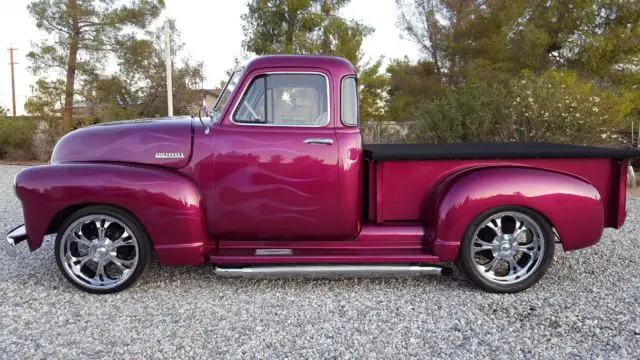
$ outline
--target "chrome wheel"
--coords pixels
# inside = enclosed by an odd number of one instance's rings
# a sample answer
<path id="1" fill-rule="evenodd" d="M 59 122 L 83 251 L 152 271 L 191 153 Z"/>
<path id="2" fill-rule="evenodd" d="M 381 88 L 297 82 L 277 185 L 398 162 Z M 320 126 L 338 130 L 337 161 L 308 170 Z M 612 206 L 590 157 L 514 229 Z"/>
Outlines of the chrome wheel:
<path id="1" fill-rule="evenodd" d="M 66 273 L 81 286 L 92 289 L 110 289 L 120 285 L 129 279 L 137 267 L 139 259 L 139 251 L 138 242 L 133 232 L 127 225 L 113 217 L 105 215 L 88 215 L 80 218 L 67 227 L 61 238 L 61 246 L 59 246 L 59 254 L 61 262 Z"/>
<path id="2" fill-rule="evenodd" d="M 512 211 L 497 213 L 489 217 L 476 228 L 473 238 L 469 243 L 475 266 L 479 274 L 488 281 L 500 284 L 511 284 L 518 283 L 527 278 L 536 271 L 542 262 L 545 249 L 544 233 L 540 226 L 529 216 L 523 213 Z"/>

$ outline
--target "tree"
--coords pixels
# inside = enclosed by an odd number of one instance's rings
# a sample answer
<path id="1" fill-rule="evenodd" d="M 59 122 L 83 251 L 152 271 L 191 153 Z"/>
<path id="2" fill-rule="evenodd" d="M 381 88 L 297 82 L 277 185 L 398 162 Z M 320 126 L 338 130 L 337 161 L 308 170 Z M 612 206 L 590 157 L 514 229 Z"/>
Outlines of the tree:
<path id="1" fill-rule="evenodd" d="M 254 0 L 247 3 L 247 12 L 240 17 L 244 21 L 243 28 L 246 37 L 243 41 L 243 48 L 256 54 L 303 53 L 312 53 L 316 51 L 318 46 L 312 36 L 323 23 L 322 14 L 312 11 L 314 1 L 310 0 Z"/>
<path id="2" fill-rule="evenodd" d="M 361 50 L 362 42 L 374 29 L 359 22 L 346 19 L 339 16 L 339 10 L 347 4 L 349 0 L 251 0 L 247 5 L 247 13 L 242 15 L 243 27 L 246 37 L 243 42 L 244 50 L 260 55 L 271 54 L 312 54 L 342 56 L 355 65 L 358 71 L 361 88 L 361 118 L 365 120 L 379 118 L 383 115 L 383 90 L 386 86 L 386 78 L 380 74 L 382 59 L 371 62 L 363 61 L 364 55 Z"/>
<path id="3" fill-rule="evenodd" d="M 524 71 L 539 73 L 552 69 L 565 68 L 577 71 L 581 74 L 606 81 L 618 80 L 623 69 L 632 69 L 640 60 L 640 5 L 637 1 L 617 0 L 559 0 L 547 1 L 525 0 L 501 1 L 469 0 L 396 0 L 399 11 L 399 24 L 405 35 L 417 44 L 426 58 L 434 63 L 436 71 L 446 73 L 454 84 L 469 77 L 478 76 L 485 79 L 504 79 Z"/>
<path id="4" fill-rule="evenodd" d="M 138 116 L 151 117 L 167 114 L 167 98 L 164 31 L 161 26 L 153 31 L 146 31 L 146 38 L 133 42 L 128 46 L 123 48 L 120 64 L 121 72 L 121 79 L 128 89 L 128 93 L 121 93 L 128 104 L 137 103 Z M 174 56 L 172 75 L 174 112 L 178 115 L 187 115 L 197 113 L 198 109 L 193 106 L 201 102 L 201 95 L 199 91 L 204 80 L 203 69 L 203 63 L 199 62 L 194 63 L 187 57 L 181 57 L 185 45 L 181 39 L 181 35 L 174 22 L 170 20 L 171 38 L 171 52 Z"/>
<path id="5" fill-rule="evenodd" d="M 394 59 L 387 67 L 386 72 L 389 78 L 388 96 L 386 100 L 386 116 L 390 119 L 396 121 L 407 121 L 411 120 L 413 116 L 412 112 L 414 107 L 423 102 L 427 101 L 431 101 L 441 96 L 445 88 L 443 84 L 442 76 L 438 72 L 437 67 L 432 61 L 422 60 L 414 64 L 411 63 L 407 57 L 403 59 Z"/>
<path id="6" fill-rule="evenodd" d="M 73 102 L 76 91 L 77 76 L 85 77 L 95 75 L 105 62 L 106 55 L 117 53 L 121 47 L 136 39 L 130 29 L 145 29 L 160 13 L 164 6 L 164 0 L 139 0 L 127 5 L 122 5 L 114 0 L 33 0 L 28 6 L 29 13 L 35 18 L 37 27 L 49 34 L 49 39 L 37 44 L 27 56 L 32 62 L 31 70 L 35 74 L 45 74 L 54 69 L 64 74 L 65 79 L 63 123 L 65 129 L 72 129 Z"/>
<path id="7" fill-rule="evenodd" d="M 514 126 L 520 131 L 507 137 L 518 139 L 542 139 L 566 142 L 602 141 L 599 136 L 625 126 L 623 120 L 640 116 L 640 26 L 640 2 L 624 0 L 557 0 L 547 1 L 525 0 L 501 1 L 491 0 L 396 0 L 399 12 L 398 22 L 405 36 L 417 44 L 424 58 L 419 64 L 397 64 L 389 69 L 392 84 L 389 91 L 387 112 L 405 118 L 416 116 L 431 126 L 441 126 L 426 118 L 432 115 L 456 124 L 464 123 L 463 108 L 473 107 L 473 96 L 485 97 L 503 90 L 509 92 L 525 83 L 531 85 L 531 100 L 543 109 L 528 108 L 529 102 L 516 102 L 524 111 L 517 111 L 511 106 L 508 113 L 518 118 L 503 118 L 501 128 Z M 589 100 L 599 92 L 616 101 L 602 101 L 608 106 L 598 107 L 598 115 L 590 113 Z M 425 64 L 431 64 L 434 74 L 427 75 L 417 70 Z M 542 91 L 544 87 L 560 86 L 570 93 L 556 92 Z M 575 100 L 579 107 L 571 110 L 563 103 L 567 98 Z M 566 111 L 574 111 L 582 116 L 579 120 L 571 118 Z M 550 109 L 564 109 L 552 118 L 543 115 L 552 113 Z M 578 135 L 579 129 L 589 129 L 589 136 Z M 534 116 L 541 116 L 545 124 L 533 120 Z M 501 102 L 500 97 L 492 97 L 487 101 Z M 543 79 L 544 83 L 534 82 L 535 77 Z M 488 94 L 476 90 L 484 86 Z M 450 134 L 455 134 L 455 128 L 450 128 Z M 420 87 L 431 80 L 430 86 Z"/>
<path id="8" fill-rule="evenodd" d="M 35 95 L 27 99 L 25 106 L 25 111 L 30 114 L 35 116 L 45 124 L 45 128 L 38 132 L 31 141 L 38 158 L 42 160 L 48 159 L 54 146 L 59 139 L 66 132 L 62 127 L 60 120 L 59 109 L 64 105 L 65 93 L 65 85 L 64 80 L 60 79 L 49 81 L 40 78 L 32 87 L 32 91 Z"/>
<path id="9" fill-rule="evenodd" d="M 9 109 L 5 108 L 5 107 L 0 105 L 0 117 L 7 117 L 9 113 Z"/>

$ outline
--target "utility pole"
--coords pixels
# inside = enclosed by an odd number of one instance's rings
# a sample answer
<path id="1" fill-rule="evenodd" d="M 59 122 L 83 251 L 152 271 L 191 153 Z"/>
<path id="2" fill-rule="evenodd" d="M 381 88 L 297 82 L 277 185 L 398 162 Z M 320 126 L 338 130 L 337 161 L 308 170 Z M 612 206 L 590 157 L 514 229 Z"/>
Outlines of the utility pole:
<path id="1" fill-rule="evenodd" d="M 172 82 L 172 69 L 171 46 L 171 25 L 169 20 L 167 19 L 164 25 L 165 36 L 166 66 L 167 90 L 168 114 L 169 118 L 173 116 L 173 105 Z"/>
<path id="2" fill-rule="evenodd" d="M 10 58 L 11 74 L 12 96 L 12 107 L 13 105 L 12 111 L 13 117 L 16 117 L 16 106 L 15 85 L 15 78 L 14 67 L 17 63 L 14 62 L 14 50 L 19 50 L 17 49 L 12 47 L 9 49 L 10 53 Z"/>

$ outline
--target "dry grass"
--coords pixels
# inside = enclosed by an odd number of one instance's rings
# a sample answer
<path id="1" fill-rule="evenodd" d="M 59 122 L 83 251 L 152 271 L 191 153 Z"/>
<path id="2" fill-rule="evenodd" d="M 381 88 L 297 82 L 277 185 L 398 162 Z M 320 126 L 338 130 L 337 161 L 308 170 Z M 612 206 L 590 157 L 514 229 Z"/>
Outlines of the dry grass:
<path id="1" fill-rule="evenodd" d="M 0 160 L 0 165 L 18 165 L 25 166 L 42 165 L 48 163 L 43 161 L 35 160 Z"/>
<path id="2" fill-rule="evenodd" d="M 629 188 L 628 191 L 627 195 L 634 197 L 640 197 L 640 187 L 635 187 L 637 188 Z"/>

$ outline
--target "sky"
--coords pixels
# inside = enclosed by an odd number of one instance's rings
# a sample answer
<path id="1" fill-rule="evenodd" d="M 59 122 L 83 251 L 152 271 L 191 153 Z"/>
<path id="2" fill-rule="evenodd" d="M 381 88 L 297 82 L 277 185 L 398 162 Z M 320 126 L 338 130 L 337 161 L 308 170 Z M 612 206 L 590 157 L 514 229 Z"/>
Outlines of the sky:
<path id="1" fill-rule="evenodd" d="M 225 76 L 225 71 L 233 65 L 234 57 L 241 54 L 241 42 L 244 37 L 240 15 L 246 11 L 245 1 L 235 0 L 166 0 L 166 9 L 156 22 L 158 26 L 168 17 L 175 19 L 177 28 L 182 32 L 182 40 L 186 43 L 185 52 L 195 61 L 204 61 L 206 79 L 204 86 L 208 88 L 216 87 Z M 15 58 L 16 98 L 17 111 L 19 115 L 24 113 L 23 106 L 27 98 L 32 93 L 31 88 L 37 78 L 28 71 L 29 63 L 25 56 L 31 48 L 31 43 L 46 38 L 46 34 L 39 31 L 36 27 L 26 8 L 30 0 L 3 0 L 0 13 L 0 72 L 0 105 L 11 110 L 11 85 L 9 47 L 17 48 L 14 54 Z M 366 56 L 374 60 L 383 55 L 387 59 L 407 56 L 413 60 L 418 58 L 417 46 L 401 38 L 400 32 L 396 27 L 396 9 L 394 0 L 353 0 L 340 12 L 343 17 L 360 21 L 374 28 L 375 32 L 364 41 L 363 49 Z"/>

